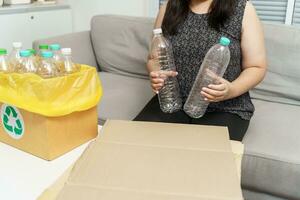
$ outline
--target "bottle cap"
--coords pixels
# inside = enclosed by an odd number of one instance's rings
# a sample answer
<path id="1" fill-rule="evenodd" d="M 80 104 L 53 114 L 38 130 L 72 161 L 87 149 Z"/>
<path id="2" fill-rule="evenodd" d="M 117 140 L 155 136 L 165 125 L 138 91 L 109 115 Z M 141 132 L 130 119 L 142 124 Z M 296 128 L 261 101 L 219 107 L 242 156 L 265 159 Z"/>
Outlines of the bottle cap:
<path id="1" fill-rule="evenodd" d="M 225 46 L 229 46 L 231 42 L 230 39 L 229 39 L 226 37 L 221 37 L 220 42 L 221 45 Z"/>
<path id="2" fill-rule="evenodd" d="M 20 56 L 23 57 L 29 57 L 31 54 L 29 50 L 23 50 L 21 51 L 20 52 Z"/>
<path id="3" fill-rule="evenodd" d="M 155 35 L 162 34 L 162 29 L 160 28 L 156 29 L 154 29 L 153 32 Z"/>
<path id="4" fill-rule="evenodd" d="M 39 44 L 39 49 L 42 50 L 48 50 L 49 48 L 50 47 L 46 44 L 41 44 L 40 46 Z"/>
<path id="5" fill-rule="evenodd" d="M 57 51 L 61 49 L 61 46 L 58 44 L 53 44 L 49 46 L 50 48 L 50 50 L 55 51 Z"/>
<path id="6" fill-rule="evenodd" d="M 14 42 L 13 45 L 14 48 L 21 48 L 22 47 L 22 43 L 20 42 Z"/>
<path id="7" fill-rule="evenodd" d="M 0 49 L 0 55 L 7 55 L 7 50 L 5 49 Z"/>
<path id="8" fill-rule="evenodd" d="M 49 51 L 46 51 L 42 52 L 42 57 L 45 58 L 52 58 L 53 56 L 53 52 Z"/>
<path id="9" fill-rule="evenodd" d="M 63 55 L 71 55 L 72 53 L 72 49 L 70 48 L 63 48 L 61 51 Z"/>
<path id="10" fill-rule="evenodd" d="M 31 55 L 35 55 L 36 54 L 36 50 L 34 49 L 28 49 L 29 52 L 30 50 Z"/>

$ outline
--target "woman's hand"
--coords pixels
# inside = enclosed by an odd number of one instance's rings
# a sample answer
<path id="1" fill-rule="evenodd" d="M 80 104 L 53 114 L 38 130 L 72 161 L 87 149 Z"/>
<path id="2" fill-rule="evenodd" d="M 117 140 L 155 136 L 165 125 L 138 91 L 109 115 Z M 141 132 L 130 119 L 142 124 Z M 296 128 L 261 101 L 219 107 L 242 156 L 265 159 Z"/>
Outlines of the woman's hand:
<path id="1" fill-rule="evenodd" d="M 201 92 L 202 95 L 205 99 L 205 101 L 212 102 L 219 102 L 227 100 L 233 98 L 233 94 L 232 83 L 220 77 L 219 76 L 217 80 L 218 84 L 212 84 L 207 87 L 204 87 Z"/>
<path id="2" fill-rule="evenodd" d="M 178 74 L 178 72 L 170 71 L 152 71 L 150 74 L 150 76 L 151 86 L 154 93 L 158 94 L 160 90 L 161 90 L 164 85 L 165 81 L 168 77 L 176 77 Z"/>

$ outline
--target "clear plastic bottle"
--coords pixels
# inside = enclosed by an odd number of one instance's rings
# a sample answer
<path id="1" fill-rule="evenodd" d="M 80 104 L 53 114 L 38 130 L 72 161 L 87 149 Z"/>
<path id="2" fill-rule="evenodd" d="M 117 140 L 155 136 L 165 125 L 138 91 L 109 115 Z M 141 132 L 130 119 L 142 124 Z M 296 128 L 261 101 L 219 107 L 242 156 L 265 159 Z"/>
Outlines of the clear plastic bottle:
<path id="1" fill-rule="evenodd" d="M 34 49 L 28 49 L 26 50 L 30 51 L 31 55 L 32 56 L 36 56 L 36 50 Z"/>
<path id="2" fill-rule="evenodd" d="M 40 44 L 39 47 L 38 56 L 42 57 L 42 52 L 47 51 L 49 51 L 49 45 L 45 44 Z"/>
<path id="3" fill-rule="evenodd" d="M 32 56 L 32 53 L 28 50 L 22 50 L 21 52 L 20 50 L 21 61 L 20 59 L 20 64 L 18 64 L 16 68 L 16 72 L 21 73 L 36 73 L 37 71 L 37 66 L 35 61 Z"/>
<path id="4" fill-rule="evenodd" d="M 155 62 L 155 66 L 157 70 L 166 71 L 176 71 L 172 47 L 170 43 L 162 34 L 162 29 L 155 29 L 153 32 L 154 36 L 151 47 L 151 54 Z M 168 77 L 165 81 L 164 87 L 160 90 L 158 95 L 159 99 L 160 105 L 161 110 L 166 113 L 173 113 L 180 110 L 182 107 L 182 101 L 180 93 L 179 85 L 176 77 Z"/>
<path id="5" fill-rule="evenodd" d="M 5 49 L 0 49 L 0 72 L 9 73 L 15 72 L 14 71 L 14 70 L 13 66 L 9 63 L 7 55 L 7 50 Z"/>
<path id="6" fill-rule="evenodd" d="M 207 87 L 211 84 L 215 84 L 217 77 L 223 77 L 226 70 L 230 61 L 230 52 L 229 48 L 230 40 L 223 36 L 220 40 L 219 44 L 214 45 L 208 52 L 205 57 L 198 74 L 194 84 L 187 100 L 184 106 L 184 110 L 190 117 L 195 118 L 201 118 L 205 113 L 207 109 L 209 104 L 204 98 L 201 93 L 203 87 Z"/>
<path id="7" fill-rule="evenodd" d="M 53 53 L 54 54 L 53 59 L 57 62 L 61 62 L 62 58 L 61 47 L 59 44 L 53 44 L 49 46 L 50 49 Z"/>
<path id="8" fill-rule="evenodd" d="M 42 56 L 40 64 L 37 70 L 37 74 L 43 78 L 47 79 L 48 78 L 53 78 L 59 76 L 57 66 L 55 64 L 53 58 L 53 52 L 49 51 L 43 51 L 41 55 Z"/>
<path id="9" fill-rule="evenodd" d="M 55 65 L 56 65 L 60 75 L 63 75 L 62 71 L 63 63 L 63 56 L 61 52 L 61 46 L 58 44 L 53 44 L 49 46 L 50 49 L 53 53 L 53 58 Z"/>
<path id="10" fill-rule="evenodd" d="M 63 62 L 61 70 L 62 74 L 66 75 L 78 72 L 79 70 L 80 72 L 80 66 L 75 64 L 72 60 L 72 49 L 70 48 L 64 48 L 61 50 L 62 54 L 62 62 Z"/>
<path id="11" fill-rule="evenodd" d="M 40 65 L 39 64 L 39 60 L 36 54 L 36 50 L 34 49 L 26 49 L 30 52 L 31 56 L 30 55 L 31 59 L 33 59 L 36 66 Z"/>
<path id="12" fill-rule="evenodd" d="M 13 45 L 13 49 L 9 56 L 9 61 L 14 67 L 20 63 L 20 58 L 21 60 L 20 53 L 20 52 L 22 48 L 22 43 L 20 42 L 14 42 Z"/>

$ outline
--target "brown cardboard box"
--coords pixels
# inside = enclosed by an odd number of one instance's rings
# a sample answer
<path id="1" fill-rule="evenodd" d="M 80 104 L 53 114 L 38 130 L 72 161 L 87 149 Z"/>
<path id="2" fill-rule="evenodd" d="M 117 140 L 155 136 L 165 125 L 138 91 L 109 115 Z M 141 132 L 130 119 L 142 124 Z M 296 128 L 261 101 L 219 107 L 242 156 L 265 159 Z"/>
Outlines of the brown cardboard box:
<path id="1" fill-rule="evenodd" d="M 243 200 L 233 153 L 232 152 L 227 129 L 220 127 L 211 127 L 195 125 L 188 125 L 153 123 L 140 122 L 108 121 L 103 128 L 101 136 L 94 142 L 89 147 L 75 165 L 67 182 L 57 198 L 59 200 L 96 200 L 100 199 L 111 200 L 213 200 Z"/>
<path id="2" fill-rule="evenodd" d="M 0 116 L 1 114 L 0 123 L 0 141 L 46 160 L 52 160 L 64 154 L 82 144 L 96 137 L 97 135 L 97 111 L 96 107 L 85 111 L 72 113 L 72 114 L 60 117 L 47 117 L 22 110 L 9 105 L 0 104 Z M 6 120 L 8 116 L 10 119 Z"/>

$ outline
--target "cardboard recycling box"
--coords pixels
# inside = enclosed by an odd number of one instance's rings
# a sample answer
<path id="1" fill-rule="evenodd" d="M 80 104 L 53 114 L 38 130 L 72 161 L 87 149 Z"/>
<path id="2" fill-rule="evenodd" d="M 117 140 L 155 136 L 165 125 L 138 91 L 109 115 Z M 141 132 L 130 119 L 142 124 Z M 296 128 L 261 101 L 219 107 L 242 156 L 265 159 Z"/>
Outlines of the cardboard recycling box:
<path id="1" fill-rule="evenodd" d="M 52 160 L 62 155 L 97 136 L 97 107 L 85 111 L 77 112 L 61 117 L 47 117 L 19 109 L 15 107 L 4 104 L 0 104 L 2 119 L 4 120 L 0 124 L 0 141 L 44 159 L 47 160 Z"/>
<path id="2" fill-rule="evenodd" d="M 97 105 L 102 95 L 102 87 L 96 69 L 93 67 L 82 65 L 79 72 L 66 76 L 62 76 L 49 79 L 43 79 L 35 74 L 20 74 L 14 73 L 10 74 L 0 73 L 0 141 L 47 160 L 51 160 L 96 137 L 97 133 Z"/>
<path id="3" fill-rule="evenodd" d="M 228 132 L 226 128 L 194 125 L 188 125 L 153 123 L 140 122 L 108 121 L 103 128 L 101 134 L 97 140 L 90 145 L 75 165 L 67 182 L 57 198 L 59 200 L 97 200 L 101 199 L 110 200 L 241 200 L 243 199 L 237 171 L 233 154 L 230 145 Z"/>

